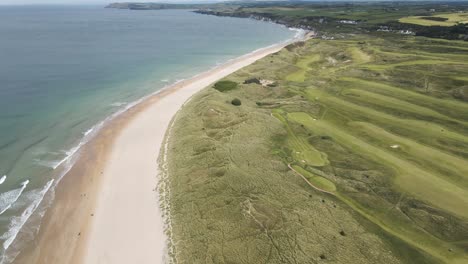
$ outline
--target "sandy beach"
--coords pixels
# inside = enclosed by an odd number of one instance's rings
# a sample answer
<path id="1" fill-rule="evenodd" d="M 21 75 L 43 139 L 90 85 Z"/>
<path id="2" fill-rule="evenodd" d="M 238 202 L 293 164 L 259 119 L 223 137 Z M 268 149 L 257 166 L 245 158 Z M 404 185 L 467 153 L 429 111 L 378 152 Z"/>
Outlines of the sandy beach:
<path id="1" fill-rule="evenodd" d="M 156 190 L 158 181 L 158 157 L 168 126 L 177 112 L 192 95 L 216 81 L 270 54 L 278 51 L 289 43 L 283 43 L 259 50 L 230 61 L 225 64 L 187 80 L 177 83 L 146 99 L 111 121 L 83 148 L 77 161 L 70 171 L 62 180 L 56 190 L 53 206 L 47 211 L 37 237 L 17 258 L 15 263 L 113 263 L 163 263 L 166 239 Z"/>

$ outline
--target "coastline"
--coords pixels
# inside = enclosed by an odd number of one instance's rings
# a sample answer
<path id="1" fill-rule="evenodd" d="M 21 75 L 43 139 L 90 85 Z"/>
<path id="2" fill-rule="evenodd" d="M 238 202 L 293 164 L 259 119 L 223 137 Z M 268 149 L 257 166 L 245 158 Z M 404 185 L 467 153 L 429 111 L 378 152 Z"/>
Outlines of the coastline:
<path id="1" fill-rule="evenodd" d="M 158 202 L 158 195 L 156 191 L 158 170 L 157 157 L 160 152 L 166 131 L 173 117 L 179 109 L 192 95 L 216 81 L 266 56 L 299 39 L 292 40 L 261 49 L 240 57 L 192 78 L 180 82 L 149 96 L 108 123 L 83 147 L 77 161 L 55 190 L 55 198 L 52 205 L 45 214 L 38 236 L 18 256 L 14 263 L 103 263 L 154 262 L 163 258 L 165 245 L 164 226 Z M 134 258 L 140 255 L 141 261 Z M 139 180 L 133 180 L 137 175 Z M 112 255 L 107 254 L 112 249 Z"/>

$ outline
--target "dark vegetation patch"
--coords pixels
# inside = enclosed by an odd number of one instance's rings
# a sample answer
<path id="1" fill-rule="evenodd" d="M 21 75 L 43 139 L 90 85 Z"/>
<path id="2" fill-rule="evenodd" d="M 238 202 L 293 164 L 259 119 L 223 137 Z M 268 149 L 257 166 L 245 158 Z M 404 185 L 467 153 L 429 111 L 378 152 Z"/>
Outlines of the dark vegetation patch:
<path id="1" fill-rule="evenodd" d="M 421 26 L 416 28 L 416 36 L 422 36 L 432 38 L 438 38 L 452 40 L 461 40 L 468 41 L 468 24 L 459 24 L 450 27 L 436 26 L 425 27 Z"/>
<path id="2" fill-rule="evenodd" d="M 459 87 L 454 89 L 452 93 L 453 97 L 455 97 L 457 99 L 462 100 L 466 102 L 468 102 L 468 86 L 462 86 L 464 87 Z"/>
<path id="3" fill-rule="evenodd" d="M 232 100 L 231 103 L 232 105 L 236 106 L 240 106 L 242 104 L 240 99 L 236 98 Z"/>
<path id="4" fill-rule="evenodd" d="M 447 18 L 442 17 L 428 16 L 424 16 L 420 18 L 422 19 L 436 21 L 446 21 L 449 19 Z"/>
<path id="5" fill-rule="evenodd" d="M 255 78 L 250 78 L 245 80 L 244 83 L 245 84 L 250 84 L 255 83 L 253 84 L 258 84 L 260 85 L 261 83 L 259 79 L 254 77 Z"/>
<path id="6" fill-rule="evenodd" d="M 237 88 L 238 84 L 235 82 L 228 80 L 224 80 L 222 81 L 218 81 L 220 82 L 215 83 L 214 88 L 219 91 L 221 92 L 225 92 L 233 90 Z"/>

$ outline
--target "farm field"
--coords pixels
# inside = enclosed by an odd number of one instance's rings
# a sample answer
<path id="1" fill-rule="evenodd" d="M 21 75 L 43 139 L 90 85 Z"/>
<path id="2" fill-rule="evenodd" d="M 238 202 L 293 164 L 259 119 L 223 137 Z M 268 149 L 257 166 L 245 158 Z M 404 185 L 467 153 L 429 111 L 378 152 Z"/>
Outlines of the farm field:
<path id="1" fill-rule="evenodd" d="M 319 263 L 323 261 L 346 264 L 350 258 L 356 263 L 468 263 L 468 113 L 468 43 L 409 36 L 381 37 L 358 34 L 335 40 L 313 39 L 291 45 L 227 77 L 224 83 L 208 87 L 187 103 L 175 119 L 168 142 L 168 169 L 172 179 L 169 183 L 172 194 L 171 215 L 180 228 L 172 230 L 175 243 L 173 257 L 184 263 Z M 231 104 L 234 98 L 240 99 L 241 105 Z M 232 83 L 229 89 L 218 89 Z M 292 12 L 286 8 L 280 12 Z"/>
<path id="2" fill-rule="evenodd" d="M 414 16 L 404 17 L 399 19 L 400 22 L 425 26 L 453 26 L 459 23 L 464 24 L 468 24 L 468 13 L 449 13 L 447 14 L 441 14 L 430 16 Z"/>

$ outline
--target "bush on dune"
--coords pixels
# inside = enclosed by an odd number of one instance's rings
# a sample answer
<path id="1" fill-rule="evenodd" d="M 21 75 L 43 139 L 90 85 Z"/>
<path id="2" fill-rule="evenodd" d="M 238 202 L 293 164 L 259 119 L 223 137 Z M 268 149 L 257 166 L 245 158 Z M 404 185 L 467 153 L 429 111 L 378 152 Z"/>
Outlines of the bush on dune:
<path id="1" fill-rule="evenodd" d="M 232 100 L 231 103 L 232 105 L 236 106 L 240 106 L 241 104 L 241 100 L 237 98 L 236 98 Z"/>

